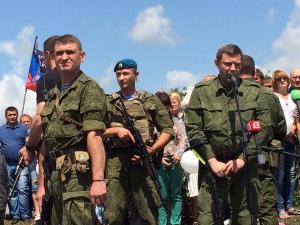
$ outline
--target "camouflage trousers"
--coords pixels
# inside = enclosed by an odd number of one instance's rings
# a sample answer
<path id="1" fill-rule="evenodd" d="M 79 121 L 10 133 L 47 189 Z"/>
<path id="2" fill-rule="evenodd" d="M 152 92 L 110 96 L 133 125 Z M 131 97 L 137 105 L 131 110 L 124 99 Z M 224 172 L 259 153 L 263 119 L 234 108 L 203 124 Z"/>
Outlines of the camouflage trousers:
<path id="1" fill-rule="evenodd" d="M 145 168 L 139 165 L 131 166 L 130 157 L 128 153 L 118 153 L 120 154 L 109 155 L 107 160 L 106 171 L 106 179 L 108 179 L 107 188 L 107 198 L 105 202 L 105 211 L 104 213 L 106 221 L 106 225 L 123 225 L 124 217 L 126 213 L 125 210 L 129 197 L 133 200 L 134 205 L 139 213 L 141 224 L 146 225 L 156 225 L 158 216 L 158 208 L 162 205 L 153 182 L 147 174 Z"/>
<path id="2" fill-rule="evenodd" d="M 246 189 L 247 181 L 246 172 L 245 168 L 243 168 L 235 174 L 231 174 L 225 177 L 221 178 L 215 177 L 217 189 L 218 197 L 222 202 L 221 210 L 225 212 L 225 207 L 229 207 L 231 209 L 231 213 L 232 225 L 250 225 L 251 223 L 250 211 L 247 208 L 247 200 Z M 212 195 L 215 194 L 209 174 L 208 169 L 204 169 L 197 202 L 199 211 L 198 222 L 199 225 L 213 225 L 214 223 L 212 205 Z M 249 163 L 250 193 L 252 201 L 255 207 L 255 214 L 256 218 L 258 217 L 259 187 L 259 182 L 257 178 L 257 167 L 256 163 Z"/>
<path id="3" fill-rule="evenodd" d="M 51 176 L 48 182 L 48 187 L 50 194 L 53 198 L 53 205 L 51 219 L 51 225 L 89 225 L 96 224 L 96 220 L 91 204 L 89 196 L 89 187 L 91 183 L 91 176 L 90 172 L 82 173 L 73 170 L 68 174 L 66 176 L 66 180 L 62 181 L 61 175 L 60 171 L 55 170 L 51 172 Z"/>
<path id="4" fill-rule="evenodd" d="M 259 166 L 258 172 L 259 176 L 260 184 L 260 201 L 259 220 L 261 225 L 274 225 L 278 224 L 278 220 L 277 209 L 276 205 L 277 201 L 277 192 L 276 187 L 275 180 L 271 172 L 270 173 L 269 165 L 265 165 L 263 166 Z"/>

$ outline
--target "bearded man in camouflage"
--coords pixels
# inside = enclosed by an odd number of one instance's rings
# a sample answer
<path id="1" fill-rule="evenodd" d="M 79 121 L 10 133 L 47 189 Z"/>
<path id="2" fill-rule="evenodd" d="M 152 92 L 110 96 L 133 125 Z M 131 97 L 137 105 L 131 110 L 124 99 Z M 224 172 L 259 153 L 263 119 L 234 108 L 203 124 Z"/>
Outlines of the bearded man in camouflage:
<path id="1" fill-rule="evenodd" d="M 263 128 L 261 133 L 259 134 L 260 144 L 264 144 L 268 143 L 268 134 L 271 128 L 270 117 L 267 104 L 262 96 L 260 85 L 238 78 L 240 72 L 243 54 L 241 50 L 238 46 L 230 44 L 220 48 L 216 56 L 215 63 L 219 70 L 219 76 L 213 80 L 196 84 L 191 96 L 187 109 L 185 120 L 187 133 L 190 144 L 197 149 L 200 155 L 205 158 L 209 165 L 216 181 L 217 191 L 213 188 L 208 168 L 203 171 L 202 178 L 198 198 L 198 205 L 199 211 L 198 224 L 208 225 L 213 224 L 212 201 L 212 196 L 216 191 L 224 204 L 231 202 L 231 212 L 232 224 L 250 225 L 250 214 L 246 204 L 247 200 L 252 200 L 255 209 L 254 216 L 257 216 L 258 202 L 257 195 L 258 180 L 257 169 L 258 166 L 257 161 L 255 145 L 252 135 L 249 133 L 248 140 L 249 153 L 248 160 L 248 176 L 246 176 L 246 168 L 242 145 L 242 130 L 232 89 L 232 83 L 230 77 L 234 75 L 237 80 L 238 91 L 242 121 L 245 125 L 250 120 L 259 120 Z M 251 199 L 247 199 L 246 190 L 246 185 L 250 181 L 250 187 Z"/>
<path id="2" fill-rule="evenodd" d="M 125 59 L 118 62 L 115 66 L 114 70 L 118 83 L 120 87 L 120 91 L 111 94 L 108 98 L 107 110 L 108 120 L 106 132 L 104 134 L 104 138 L 109 139 L 110 147 L 108 151 L 106 169 L 107 171 L 106 176 L 108 189 L 105 214 L 106 224 L 123 225 L 123 220 L 125 213 L 125 206 L 130 194 L 140 216 L 141 224 L 150 225 L 157 225 L 158 208 L 162 205 L 153 182 L 150 178 L 145 168 L 141 163 L 141 159 L 135 152 L 134 145 L 136 141 L 130 131 L 126 128 L 126 124 L 122 115 L 115 105 L 120 103 L 119 98 L 122 98 L 129 115 L 134 118 L 134 125 L 140 132 L 150 154 L 154 155 L 164 147 L 171 139 L 174 135 L 172 127 L 172 122 L 164 106 L 156 96 L 145 91 L 137 91 L 135 86 L 138 75 L 137 66 L 136 62 L 131 59 Z M 154 126 L 161 133 L 156 142 L 153 139 Z"/>

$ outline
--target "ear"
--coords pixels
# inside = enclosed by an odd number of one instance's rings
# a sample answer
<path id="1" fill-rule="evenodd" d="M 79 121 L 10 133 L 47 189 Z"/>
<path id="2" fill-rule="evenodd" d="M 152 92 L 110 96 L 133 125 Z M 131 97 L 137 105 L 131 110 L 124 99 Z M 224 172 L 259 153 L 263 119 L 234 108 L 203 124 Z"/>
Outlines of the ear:
<path id="1" fill-rule="evenodd" d="M 135 77 L 137 80 L 139 73 L 137 70 L 135 73 Z"/>
<path id="2" fill-rule="evenodd" d="M 86 53 L 83 51 L 82 50 L 80 54 L 81 58 L 81 62 L 83 62 L 84 61 L 86 57 Z"/>
<path id="3" fill-rule="evenodd" d="M 50 55 L 50 52 L 49 51 L 45 51 L 44 54 L 44 58 L 48 59 Z"/>
<path id="4" fill-rule="evenodd" d="M 215 61 L 214 61 L 216 66 L 219 67 L 219 62 L 216 58 Z"/>

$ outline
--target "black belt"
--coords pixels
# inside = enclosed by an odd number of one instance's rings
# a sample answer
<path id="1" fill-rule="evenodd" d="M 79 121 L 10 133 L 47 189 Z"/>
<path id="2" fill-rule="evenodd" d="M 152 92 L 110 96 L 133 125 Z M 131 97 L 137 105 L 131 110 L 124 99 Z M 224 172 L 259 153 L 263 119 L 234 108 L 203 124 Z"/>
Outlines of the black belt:
<path id="1" fill-rule="evenodd" d="M 241 153 L 234 153 L 230 154 L 219 154 L 221 155 L 217 154 L 215 155 L 217 160 L 220 161 L 224 162 L 225 161 L 234 160 L 238 158 Z"/>

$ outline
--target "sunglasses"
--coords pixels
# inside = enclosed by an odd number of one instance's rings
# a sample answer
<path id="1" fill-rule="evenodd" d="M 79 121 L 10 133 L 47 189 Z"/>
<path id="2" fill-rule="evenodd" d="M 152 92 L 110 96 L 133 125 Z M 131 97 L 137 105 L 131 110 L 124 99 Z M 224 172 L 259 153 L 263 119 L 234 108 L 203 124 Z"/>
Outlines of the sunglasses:
<path id="1" fill-rule="evenodd" d="M 275 81 L 281 81 L 282 80 L 287 81 L 288 79 L 288 77 L 279 77 L 275 78 Z"/>

